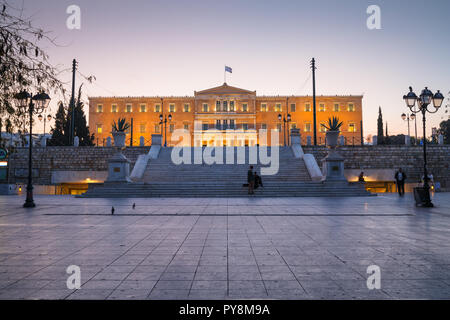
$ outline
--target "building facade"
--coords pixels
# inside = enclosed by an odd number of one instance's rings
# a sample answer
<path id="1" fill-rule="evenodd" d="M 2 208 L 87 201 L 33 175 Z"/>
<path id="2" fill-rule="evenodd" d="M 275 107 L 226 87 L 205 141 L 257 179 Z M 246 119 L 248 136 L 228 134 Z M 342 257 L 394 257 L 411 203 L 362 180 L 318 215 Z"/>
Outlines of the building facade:
<path id="1" fill-rule="evenodd" d="M 225 83 L 223 85 L 209 89 L 194 92 L 194 96 L 176 97 L 89 97 L 89 126 L 96 138 L 95 143 L 100 146 L 106 145 L 106 139 L 111 136 L 112 123 L 119 118 L 126 118 L 128 122 L 133 124 L 131 129 L 127 131 L 127 145 L 139 145 L 142 136 L 146 145 L 151 145 L 151 134 L 162 134 L 168 146 L 179 145 L 203 146 L 218 145 L 230 146 L 269 145 L 276 143 L 283 145 L 290 143 L 290 129 L 295 128 L 299 129 L 303 144 L 307 144 L 308 135 L 313 142 L 313 96 L 257 96 L 256 92 L 230 86 Z M 329 117 L 337 116 L 343 123 L 341 131 L 347 145 L 361 144 L 362 130 L 362 96 L 316 96 L 317 144 L 324 144 L 326 129 L 321 125 L 327 123 Z M 167 120 L 167 124 L 161 124 L 160 116 Z M 273 133 L 277 133 L 278 141 L 272 139 Z"/>

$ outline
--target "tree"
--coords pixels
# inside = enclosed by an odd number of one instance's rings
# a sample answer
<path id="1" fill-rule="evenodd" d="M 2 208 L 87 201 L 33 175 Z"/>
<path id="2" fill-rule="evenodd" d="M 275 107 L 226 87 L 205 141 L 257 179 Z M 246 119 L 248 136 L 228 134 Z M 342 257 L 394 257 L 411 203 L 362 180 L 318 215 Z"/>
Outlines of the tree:
<path id="1" fill-rule="evenodd" d="M 55 118 L 55 126 L 52 130 L 52 138 L 48 144 L 52 146 L 67 146 L 71 145 L 70 137 L 71 129 L 72 109 L 71 107 L 67 108 L 67 112 L 62 102 L 60 101 L 58 111 Z M 83 101 L 81 100 L 82 90 L 82 84 L 79 89 L 74 111 L 75 119 L 75 126 L 74 128 L 75 134 L 79 139 L 79 146 L 94 146 L 94 134 L 90 135 L 86 120 L 86 117 L 83 109 L 84 105 Z"/>
<path id="2" fill-rule="evenodd" d="M 444 143 L 446 144 L 450 144 L 450 118 L 449 120 L 443 121 L 440 124 L 440 126 L 438 130 L 438 134 L 442 134 L 444 138 Z"/>
<path id="3" fill-rule="evenodd" d="M 54 40 L 50 38 L 49 33 L 33 25 L 30 18 L 23 17 L 23 9 L 18 9 L 8 4 L 7 0 L 0 0 L 0 117 L 8 117 L 15 128 L 24 133 L 29 122 L 26 112 L 15 107 L 12 101 L 15 94 L 23 90 L 35 93 L 42 91 L 51 92 L 49 91 L 64 93 L 63 83 L 58 78 L 58 70 L 50 64 L 49 57 L 41 47 L 48 46 L 48 43 L 55 44 Z"/>
<path id="4" fill-rule="evenodd" d="M 75 126 L 74 128 L 75 134 L 79 139 L 79 146 L 94 146 L 94 134 L 90 135 L 89 128 L 87 125 L 86 117 L 83 109 L 84 107 L 84 103 L 81 99 L 82 91 L 82 85 L 80 85 L 77 100 L 75 106 L 74 114 L 75 122 Z M 71 117 L 71 112 L 67 118 L 68 122 Z"/>
<path id="5" fill-rule="evenodd" d="M 383 125 L 383 121 L 381 107 L 379 107 L 379 112 L 377 122 L 377 143 L 379 144 L 383 144 L 384 142 Z"/>
<path id="6" fill-rule="evenodd" d="M 66 122 L 66 112 L 64 106 L 62 102 L 59 102 L 58 110 L 55 117 L 55 126 L 51 129 L 52 137 L 47 144 L 50 146 L 64 146 L 69 144 L 68 137 L 65 132 Z"/>

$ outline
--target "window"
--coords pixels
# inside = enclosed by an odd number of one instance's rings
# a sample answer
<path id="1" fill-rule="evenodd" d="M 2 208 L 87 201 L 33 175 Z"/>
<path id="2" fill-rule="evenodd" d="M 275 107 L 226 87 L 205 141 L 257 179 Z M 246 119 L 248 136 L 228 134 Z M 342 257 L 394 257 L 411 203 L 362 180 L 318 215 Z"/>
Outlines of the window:
<path id="1" fill-rule="evenodd" d="M 323 125 L 327 124 L 325 122 L 321 122 L 319 126 L 319 131 L 322 132 L 326 132 L 326 127 Z"/>
<path id="2" fill-rule="evenodd" d="M 227 112 L 228 110 L 228 101 L 223 101 L 223 110 L 221 111 Z"/>
<path id="3" fill-rule="evenodd" d="M 354 104 L 353 103 L 349 103 L 348 106 L 348 111 L 350 112 L 354 112 L 355 110 Z"/>
<path id="4" fill-rule="evenodd" d="M 261 105 L 261 109 L 260 107 L 261 111 L 262 112 L 267 112 L 267 105 L 268 104 L 264 103 L 262 104 Z"/>
<path id="5" fill-rule="evenodd" d="M 175 105 L 174 104 L 170 104 L 169 107 L 169 112 L 175 112 Z"/>
<path id="6" fill-rule="evenodd" d="M 189 104 L 184 104 L 184 112 L 189 112 L 190 110 L 189 111 L 190 107 L 189 109 Z"/>
<path id="7" fill-rule="evenodd" d="M 203 112 L 209 112 L 209 109 L 208 104 L 204 103 L 203 106 Z"/>
<path id="8" fill-rule="evenodd" d="M 245 103 L 243 104 L 242 105 L 242 111 L 244 112 L 248 112 L 248 105 L 249 104 Z"/>
<path id="9" fill-rule="evenodd" d="M 189 124 L 184 124 L 184 130 L 187 130 L 188 132 L 189 128 Z"/>
<path id="10" fill-rule="evenodd" d="M 131 104 L 127 104 L 126 107 L 126 112 L 128 113 L 132 112 L 132 105 Z"/>
<path id="11" fill-rule="evenodd" d="M 161 111 L 161 105 L 160 104 L 156 104 L 154 110 L 156 111 L 154 112 L 160 113 Z"/>
<path id="12" fill-rule="evenodd" d="M 230 101 L 230 106 L 229 110 L 230 112 L 234 112 L 235 110 L 235 102 L 234 101 Z"/>
<path id="13" fill-rule="evenodd" d="M 295 112 L 296 110 L 296 104 L 291 104 L 291 112 Z"/>
<path id="14" fill-rule="evenodd" d="M 103 105 L 97 105 L 97 113 L 102 113 L 103 111 Z"/>
<path id="15" fill-rule="evenodd" d="M 113 113 L 117 113 L 117 105 L 114 105 L 114 103 L 111 107 L 111 112 Z"/>
<path id="16" fill-rule="evenodd" d="M 140 107 L 140 112 L 146 112 L 146 105 L 145 104 L 141 104 Z"/>
<path id="17" fill-rule="evenodd" d="M 216 112 L 220 112 L 221 110 L 221 102 L 220 101 L 216 101 Z"/>
<path id="18" fill-rule="evenodd" d="M 339 104 L 337 103 L 335 103 L 333 107 L 333 111 L 335 112 L 339 112 Z"/>
<path id="19" fill-rule="evenodd" d="M 279 103 L 275 104 L 275 110 L 273 111 L 277 112 L 281 112 L 282 111 L 281 106 L 281 105 L 282 104 Z"/>
<path id="20" fill-rule="evenodd" d="M 319 112 L 325 112 L 326 111 L 325 104 L 321 103 L 320 105 L 319 103 Z"/>
<path id="21" fill-rule="evenodd" d="M 311 123 L 308 122 L 304 124 L 304 131 L 307 132 L 311 132 Z"/>
<path id="22" fill-rule="evenodd" d="M 263 130 L 267 130 L 267 124 L 266 123 L 262 123 L 261 125 L 261 129 Z"/>
<path id="23" fill-rule="evenodd" d="M 209 129 L 209 125 L 206 123 L 202 123 L 202 130 L 205 131 Z"/>
<path id="24" fill-rule="evenodd" d="M 97 133 L 101 134 L 102 132 L 102 124 L 97 124 Z"/>
<path id="25" fill-rule="evenodd" d="M 311 104 L 307 103 L 306 105 L 305 103 L 305 112 L 311 112 Z"/>
<path id="26" fill-rule="evenodd" d="M 217 130 L 221 130 L 221 121 L 220 120 L 216 120 L 216 128 Z"/>
<path id="27" fill-rule="evenodd" d="M 248 130 L 248 124 L 247 123 L 243 123 L 242 126 L 243 130 Z"/>
<path id="28" fill-rule="evenodd" d="M 156 126 L 155 124 L 154 131 L 155 133 L 159 133 L 160 131 L 160 126 L 158 123 Z"/>
<path id="29" fill-rule="evenodd" d="M 230 120 L 230 129 L 235 129 L 235 120 Z"/>
<path id="30" fill-rule="evenodd" d="M 349 123 L 348 127 L 348 131 L 351 132 L 356 132 L 356 127 L 355 123 Z"/>
<path id="31" fill-rule="evenodd" d="M 172 133 L 174 132 L 175 125 L 174 124 L 170 124 L 169 127 L 169 132 Z"/>
<path id="32" fill-rule="evenodd" d="M 145 133 L 146 131 L 146 124 L 144 123 L 142 124 L 140 124 L 140 133 Z"/>

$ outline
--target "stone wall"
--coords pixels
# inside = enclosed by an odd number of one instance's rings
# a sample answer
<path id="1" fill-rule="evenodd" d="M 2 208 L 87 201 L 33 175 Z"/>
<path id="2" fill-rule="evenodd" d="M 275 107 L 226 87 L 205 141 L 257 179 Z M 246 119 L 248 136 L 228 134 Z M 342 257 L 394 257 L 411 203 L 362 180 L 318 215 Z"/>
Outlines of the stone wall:
<path id="1" fill-rule="evenodd" d="M 51 171 L 107 171 L 107 161 L 118 149 L 114 147 L 47 147 L 45 148 L 34 148 L 33 154 L 35 183 L 47 185 L 51 183 Z M 395 169 L 401 166 L 406 172 L 411 182 L 419 180 L 423 171 L 423 152 L 421 147 L 411 146 L 344 146 L 339 148 L 339 152 L 345 157 L 345 169 L 367 170 L 372 169 Z M 429 145 L 427 154 L 429 171 L 433 174 L 436 181 L 440 181 L 443 187 L 450 187 L 450 145 Z M 28 149 L 20 148 L 10 158 L 10 183 L 21 183 L 26 182 L 26 175 L 28 164 Z M 138 155 L 148 153 L 150 147 L 129 147 L 124 150 L 124 154 L 131 162 L 131 167 L 133 167 Z M 324 146 L 303 146 L 304 153 L 310 153 L 314 155 L 320 167 L 321 159 L 325 157 L 327 150 Z"/>
<path id="2" fill-rule="evenodd" d="M 43 148 L 35 147 L 33 150 L 33 168 L 34 180 L 36 184 L 42 184 L 46 185 L 51 184 L 52 171 L 107 171 L 107 160 L 115 154 L 119 149 L 115 147 L 49 147 Z M 15 153 L 11 155 L 9 160 L 10 164 L 9 177 L 10 175 L 10 183 L 21 183 L 26 182 L 26 175 L 28 171 L 28 148 L 19 148 Z M 151 147 L 128 147 L 123 152 L 131 162 L 131 168 L 136 161 L 138 155 L 148 153 Z"/>
<path id="3" fill-rule="evenodd" d="M 369 169 L 396 169 L 401 166 L 406 173 L 410 182 L 417 181 L 423 176 L 423 148 L 420 146 L 380 146 L 344 146 L 337 148 L 345 159 L 345 169 L 357 169 L 363 171 Z M 450 187 L 450 145 L 429 145 L 427 148 L 427 157 L 428 169 L 433 175 L 435 181 L 441 182 L 442 187 Z M 309 153 L 314 155 L 320 166 L 321 160 L 327 155 L 327 149 L 323 146 L 303 146 L 304 154 Z"/>

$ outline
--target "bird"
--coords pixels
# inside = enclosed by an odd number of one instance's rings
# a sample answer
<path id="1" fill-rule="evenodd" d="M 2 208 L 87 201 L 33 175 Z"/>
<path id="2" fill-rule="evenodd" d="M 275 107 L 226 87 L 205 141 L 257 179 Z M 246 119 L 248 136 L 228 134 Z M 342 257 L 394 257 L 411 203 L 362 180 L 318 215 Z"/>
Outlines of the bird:
<path id="1" fill-rule="evenodd" d="M 134 204 L 133 202 L 132 209 L 134 210 L 136 206 L 135 202 Z"/>
<path id="2" fill-rule="evenodd" d="M 115 209 L 116 208 L 112 207 L 111 212 L 112 215 L 114 215 Z"/>

